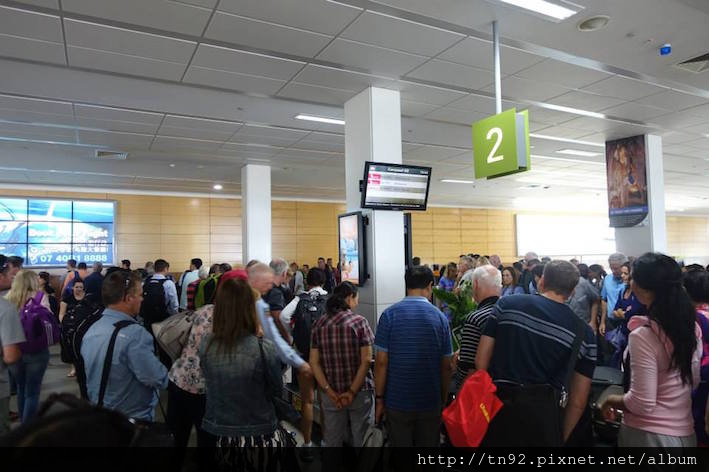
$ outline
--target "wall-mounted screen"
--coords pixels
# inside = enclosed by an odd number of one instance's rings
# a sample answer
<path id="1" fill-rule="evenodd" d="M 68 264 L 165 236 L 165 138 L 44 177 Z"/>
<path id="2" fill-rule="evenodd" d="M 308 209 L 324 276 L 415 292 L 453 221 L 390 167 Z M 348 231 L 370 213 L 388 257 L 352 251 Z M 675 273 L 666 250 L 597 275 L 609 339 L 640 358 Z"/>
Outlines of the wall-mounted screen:
<path id="1" fill-rule="evenodd" d="M 432 168 L 426 167 L 370 162 L 366 162 L 364 172 L 364 186 L 362 194 L 362 208 L 385 210 L 426 210 Z"/>
<path id="2" fill-rule="evenodd" d="M 359 211 L 354 213 L 346 214 L 338 216 L 339 240 L 339 265 L 341 273 L 341 280 L 350 282 L 357 285 L 362 286 L 366 281 L 368 276 L 367 271 L 365 237 L 363 217 Z"/>
<path id="3" fill-rule="evenodd" d="M 70 258 L 89 264 L 95 262 L 113 264 L 114 226 L 115 207 L 112 201 L 82 201 L 39 199 L 0 198 L 0 254 L 24 257 L 26 266 L 63 266 Z"/>

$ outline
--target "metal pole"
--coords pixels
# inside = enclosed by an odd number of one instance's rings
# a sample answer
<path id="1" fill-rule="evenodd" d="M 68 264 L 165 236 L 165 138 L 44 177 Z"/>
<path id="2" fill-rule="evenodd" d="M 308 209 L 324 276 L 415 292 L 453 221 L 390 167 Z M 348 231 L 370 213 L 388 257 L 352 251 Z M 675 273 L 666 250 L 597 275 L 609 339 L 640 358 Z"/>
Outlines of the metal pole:
<path id="1" fill-rule="evenodd" d="M 495 92 L 495 100 L 496 114 L 502 113 L 501 79 L 500 58 L 500 45 L 498 25 L 498 21 L 493 21 L 492 25 L 493 29 L 493 60 L 494 70 Z"/>

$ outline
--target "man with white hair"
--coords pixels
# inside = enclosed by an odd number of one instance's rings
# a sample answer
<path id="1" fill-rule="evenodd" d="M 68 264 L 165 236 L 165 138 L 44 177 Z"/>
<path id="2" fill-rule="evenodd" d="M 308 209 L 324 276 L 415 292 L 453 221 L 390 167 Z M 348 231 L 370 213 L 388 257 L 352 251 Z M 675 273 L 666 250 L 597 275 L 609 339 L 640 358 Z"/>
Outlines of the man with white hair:
<path id="1" fill-rule="evenodd" d="M 601 322 L 599 327 L 599 331 L 602 336 L 605 336 L 606 330 L 614 329 L 622 320 L 616 319 L 613 312 L 624 284 L 621 278 L 621 270 L 624 264 L 628 263 L 628 259 L 623 253 L 615 253 L 610 255 L 608 260 L 612 276 L 605 277 L 601 293 Z"/>
<path id="2" fill-rule="evenodd" d="M 473 271 L 476 264 L 474 259 L 470 256 L 464 256 L 466 255 L 460 257 L 458 267 L 458 271 L 457 282 L 455 290 L 456 295 L 460 289 L 462 284 L 466 282 L 471 284 L 472 280 Z"/>
<path id="3" fill-rule="evenodd" d="M 473 271 L 472 278 L 473 297 L 478 305 L 477 309 L 469 314 L 464 322 L 456 376 L 456 391 L 461 386 L 468 374 L 475 370 L 475 358 L 482 331 L 500 296 L 502 284 L 502 276 L 500 271 L 492 265 L 485 265 L 477 268 Z"/>
<path id="4" fill-rule="evenodd" d="M 288 268 L 288 264 L 284 259 L 276 258 L 271 261 L 269 265 L 274 274 L 273 285 L 271 289 L 264 295 L 263 299 L 269 305 L 270 313 L 281 335 L 286 341 L 290 342 L 290 336 L 288 332 L 282 324 L 280 320 L 280 315 L 287 304 L 287 297 L 282 285 L 286 278 Z"/>

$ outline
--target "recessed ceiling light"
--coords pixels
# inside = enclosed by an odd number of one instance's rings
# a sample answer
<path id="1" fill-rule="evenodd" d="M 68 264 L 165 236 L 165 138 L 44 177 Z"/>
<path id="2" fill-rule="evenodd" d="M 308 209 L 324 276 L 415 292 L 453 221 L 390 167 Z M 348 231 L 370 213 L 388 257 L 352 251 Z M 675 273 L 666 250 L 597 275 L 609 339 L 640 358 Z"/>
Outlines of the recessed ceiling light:
<path id="1" fill-rule="evenodd" d="M 198 170 L 199 169 L 202 169 L 206 166 L 202 165 L 197 165 Z"/>
<path id="2" fill-rule="evenodd" d="M 446 183 L 466 184 L 474 184 L 474 181 L 467 180 L 449 179 L 442 179 L 441 182 Z"/>
<path id="3" fill-rule="evenodd" d="M 532 133 L 528 135 L 533 138 L 569 143 L 598 147 L 605 148 L 605 143 L 597 143 L 566 138 L 557 137 Z"/>
<path id="4" fill-rule="evenodd" d="M 168 165 L 170 166 L 168 167 L 174 168 L 177 166 L 173 163 L 172 163 Z"/>
<path id="5" fill-rule="evenodd" d="M 301 120 L 317 122 L 325 123 L 330 124 L 344 125 L 345 121 L 343 120 L 331 118 L 315 116 L 311 115 L 299 114 L 294 118 Z"/>
<path id="6" fill-rule="evenodd" d="M 584 157 L 594 157 L 599 155 L 599 153 L 572 149 L 564 149 L 560 150 L 554 152 L 567 155 L 572 155 Z"/>
<path id="7" fill-rule="evenodd" d="M 544 0 L 499 0 L 500 2 L 518 7 L 558 20 L 564 20 L 578 13 L 578 10 L 573 10 L 559 4 Z"/>
<path id="8" fill-rule="evenodd" d="M 606 115 L 601 113 L 580 109 L 558 105 L 552 104 L 544 103 L 542 108 L 547 109 L 568 113 L 584 116 L 601 119 L 606 119 Z"/>
<path id="9" fill-rule="evenodd" d="M 214 190 L 222 190 L 223 188 L 224 187 L 220 184 L 216 184 L 213 186 Z"/>
<path id="10" fill-rule="evenodd" d="M 610 18 L 608 16 L 601 15 L 595 16 L 582 21 L 578 25 L 578 30 L 585 32 L 589 32 L 596 31 L 605 27 L 608 23 Z"/>

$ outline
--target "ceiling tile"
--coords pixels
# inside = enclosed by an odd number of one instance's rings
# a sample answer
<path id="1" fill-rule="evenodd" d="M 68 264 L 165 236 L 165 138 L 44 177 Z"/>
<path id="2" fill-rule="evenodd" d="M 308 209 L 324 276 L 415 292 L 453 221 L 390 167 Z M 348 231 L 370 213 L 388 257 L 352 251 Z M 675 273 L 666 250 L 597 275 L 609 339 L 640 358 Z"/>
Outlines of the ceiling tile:
<path id="1" fill-rule="evenodd" d="M 707 122 L 696 125 L 685 128 L 686 131 L 699 134 L 705 135 L 705 136 L 709 135 L 709 122 Z"/>
<path id="2" fill-rule="evenodd" d="M 70 66 L 110 71 L 114 72 L 175 81 L 180 80 L 185 69 L 185 64 L 155 60 L 146 58 L 84 48 L 69 46 L 67 48 Z"/>
<path id="3" fill-rule="evenodd" d="M 58 16 L 32 12 L 16 8 L 0 6 L 0 34 L 35 39 L 50 42 L 59 43 L 63 42 L 60 20 Z"/>
<path id="4" fill-rule="evenodd" d="M 572 91 L 549 100 L 549 103 L 584 110 L 596 112 L 610 107 L 617 106 L 623 103 L 623 100 L 580 91 Z"/>
<path id="5" fill-rule="evenodd" d="M 467 125 L 471 125 L 474 123 L 490 116 L 492 114 L 465 110 L 449 107 L 442 107 L 426 115 L 426 119 L 432 119 Z"/>
<path id="6" fill-rule="evenodd" d="M 344 135 L 340 134 L 317 132 L 313 132 L 309 134 L 304 138 L 311 142 L 321 143 L 325 143 L 340 144 L 344 145 L 345 141 Z"/>
<path id="7" fill-rule="evenodd" d="M 269 136 L 246 135 L 242 135 L 238 134 L 230 138 L 230 142 L 257 145 L 265 145 L 283 148 L 286 148 L 298 142 L 298 139 L 281 138 Z"/>
<path id="8" fill-rule="evenodd" d="M 489 71 L 474 68 L 446 61 L 433 60 L 421 66 L 408 74 L 407 76 L 441 84 L 452 85 L 474 90 L 478 90 L 493 82 L 494 78 Z"/>
<path id="9" fill-rule="evenodd" d="M 668 114 L 668 110 L 643 105 L 633 102 L 626 102 L 624 104 L 602 110 L 602 113 L 606 115 L 635 120 L 646 122 L 648 122 L 657 117 Z"/>
<path id="10" fill-rule="evenodd" d="M 4 123 L 0 122 L 0 135 L 7 137 L 24 137 L 28 135 L 37 136 L 37 135 L 42 136 L 42 139 L 52 140 L 57 138 L 61 138 L 62 141 L 75 142 L 75 133 L 73 129 L 45 126 L 39 126 L 16 123 Z"/>
<path id="11" fill-rule="evenodd" d="M 709 100 L 693 95 L 683 93 L 672 90 L 667 90 L 662 92 L 639 99 L 637 102 L 641 104 L 665 109 L 673 111 L 677 111 L 690 108 L 709 103 Z"/>
<path id="12" fill-rule="evenodd" d="M 286 82 L 281 80 L 277 80 L 273 79 L 204 68 L 191 66 L 188 70 L 184 78 L 184 82 L 198 84 L 234 90 L 246 93 L 257 93 L 269 95 L 275 94 Z"/>
<path id="13" fill-rule="evenodd" d="M 440 162 L 443 164 L 449 164 L 470 165 L 474 163 L 474 162 L 472 149 L 455 156 L 445 159 Z"/>
<path id="14" fill-rule="evenodd" d="M 38 6 L 54 9 L 59 9 L 58 0 L 18 0 L 20 3 Z"/>
<path id="15" fill-rule="evenodd" d="M 158 124 L 149 124 L 132 122 L 126 121 L 106 120 L 91 118 L 77 118 L 76 121 L 79 126 L 88 128 L 92 128 L 100 130 L 111 131 L 147 134 L 155 134 L 158 128 Z"/>
<path id="16" fill-rule="evenodd" d="M 376 74 L 378 73 L 395 76 L 402 76 L 427 60 L 425 56 L 414 55 L 342 39 L 335 39 L 323 52 L 318 55 L 318 59 L 333 62 L 339 64 L 357 67 Z"/>
<path id="17" fill-rule="evenodd" d="M 628 101 L 638 100 L 638 99 L 661 92 L 666 90 L 666 89 L 650 84 L 636 80 L 631 79 L 618 76 L 614 76 L 583 88 L 584 90 L 601 95 L 617 98 Z"/>
<path id="18" fill-rule="evenodd" d="M 344 143 L 329 143 L 315 142 L 307 140 L 301 140 L 294 145 L 290 149 L 310 150 L 317 151 L 324 151 L 340 153 L 345 153 L 345 147 Z"/>
<path id="19" fill-rule="evenodd" d="M 438 58 L 486 70 L 492 71 L 493 67 L 493 51 L 491 42 L 482 40 L 475 38 L 467 38 L 438 56 Z M 529 67 L 544 60 L 546 57 L 539 56 L 516 49 L 504 46 L 500 48 L 500 61 L 502 73 L 506 75 L 513 74 L 521 70 Z"/>
<path id="20" fill-rule="evenodd" d="M 260 126 L 249 124 L 245 124 L 235 136 L 256 136 L 276 138 L 286 140 L 297 141 L 311 134 L 309 131 L 289 129 L 267 126 Z"/>
<path id="21" fill-rule="evenodd" d="M 425 115 L 439 108 L 437 105 L 433 105 L 429 104 L 405 100 L 401 100 L 401 111 L 402 115 L 404 115 L 416 117 Z"/>
<path id="22" fill-rule="evenodd" d="M 173 115 L 167 114 L 162 122 L 164 126 L 201 129 L 208 130 L 213 130 L 226 133 L 234 133 L 243 124 L 238 122 L 233 122 L 221 120 L 216 120 L 194 117 L 190 117 Z"/>
<path id="23" fill-rule="evenodd" d="M 248 157 L 267 157 L 272 156 L 282 151 L 282 149 L 264 145 L 251 145 L 240 143 L 224 143 L 218 152 L 233 155 Z"/>
<path id="24" fill-rule="evenodd" d="M 0 108 L 54 114 L 69 115 L 73 115 L 72 103 L 68 102 L 19 97 L 8 95 L 0 95 Z"/>
<path id="25" fill-rule="evenodd" d="M 202 44 L 198 49 L 191 64 L 205 68 L 272 78 L 283 80 L 288 80 L 306 64 L 306 63 L 276 58 L 269 56 Z"/>
<path id="26" fill-rule="evenodd" d="M 192 55 L 197 43 L 167 37 L 80 21 L 65 19 L 64 21 L 67 44 L 89 49 L 106 51 L 134 56 L 142 57 L 164 61 L 186 64 Z"/>
<path id="27" fill-rule="evenodd" d="M 66 62 L 64 51 L 64 47 L 62 43 L 49 42 L 0 34 L 0 56 L 12 57 L 17 58 L 64 65 Z"/>
<path id="28" fill-rule="evenodd" d="M 561 126 L 551 126 L 540 131 L 540 133 L 545 135 L 549 135 L 562 138 L 577 139 L 584 135 L 588 133 L 586 130 L 581 130 L 579 129 Z M 565 146 L 568 147 L 569 145 Z"/>
<path id="29" fill-rule="evenodd" d="M 107 132 L 90 131 L 78 130 L 79 138 L 79 142 L 83 144 L 90 144 L 102 146 L 114 147 L 118 150 L 129 149 L 148 149 L 153 139 L 153 135 L 147 134 Z"/>
<path id="30" fill-rule="evenodd" d="M 219 10 L 266 21 L 331 35 L 337 34 L 359 14 L 360 10 L 325 0 L 299 0 L 295 2 L 291 0 L 220 0 Z"/>
<path id="31" fill-rule="evenodd" d="M 278 93 L 278 96 L 309 102 L 339 105 L 344 105 L 345 102 L 354 96 L 356 92 L 331 88 L 319 87 L 291 82 Z"/>
<path id="32" fill-rule="evenodd" d="M 450 104 L 451 107 L 463 110 L 470 110 L 488 114 L 489 115 L 495 114 L 495 100 L 493 97 L 489 97 L 476 94 L 471 94 Z M 502 105 L 503 111 L 512 108 L 522 109 L 526 106 L 505 100 L 503 100 Z"/>
<path id="33" fill-rule="evenodd" d="M 114 0 L 62 0 L 62 7 L 64 11 L 72 12 L 90 16 L 155 28 L 169 31 L 173 31 L 197 36 L 201 35 L 212 12 L 211 8 L 205 8 L 188 4 L 182 1 L 162 0 L 122 0 L 118 3 Z"/>
<path id="34" fill-rule="evenodd" d="M 400 91 L 401 99 L 436 105 L 446 105 L 454 101 L 462 98 L 467 95 L 463 92 L 456 91 L 430 86 L 422 85 L 404 81 L 400 81 L 393 86 Z"/>
<path id="35" fill-rule="evenodd" d="M 458 155 L 465 151 L 459 148 L 455 148 L 436 146 L 422 146 L 422 147 L 410 152 L 406 153 L 406 158 L 412 160 L 431 162 L 439 161 Z"/>
<path id="36" fill-rule="evenodd" d="M 159 125 L 163 117 L 163 113 L 155 113 L 131 110 L 123 108 L 100 106 L 76 104 L 74 107 L 76 117 L 93 118 L 104 120 L 114 120 L 149 124 L 154 125 Z"/>
<path id="37" fill-rule="evenodd" d="M 187 151 L 206 152 L 211 152 L 215 151 L 221 147 L 222 142 L 214 141 L 190 139 L 175 137 L 157 136 L 152 144 L 150 149 L 154 151 L 174 151 L 183 152 Z"/>
<path id="38" fill-rule="evenodd" d="M 703 104 L 705 105 L 700 105 L 683 110 L 688 114 L 693 115 L 704 118 L 709 117 L 709 104 Z"/>
<path id="39" fill-rule="evenodd" d="M 346 71 L 334 68 L 308 64 L 298 75 L 292 79 L 296 82 L 306 84 L 359 92 L 370 86 L 377 86 L 390 88 L 394 83 L 392 80 L 376 76 Z"/>
<path id="40" fill-rule="evenodd" d="M 612 77 L 611 74 L 577 66 L 552 59 L 548 59 L 543 62 L 534 65 L 515 74 L 515 76 L 547 83 L 553 83 L 571 88 L 581 88 L 604 79 Z"/>
<path id="41" fill-rule="evenodd" d="M 366 11 L 351 24 L 340 36 L 346 39 L 425 56 L 434 56 L 464 38 L 461 34 L 451 32 L 372 12 Z"/>
<path id="42" fill-rule="evenodd" d="M 706 122 L 709 115 L 702 116 L 698 113 L 693 113 L 690 109 L 665 115 L 652 120 L 652 122 L 664 127 L 674 128 L 675 129 L 684 130 L 690 127 L 698 125 Z"/>
<path id="43" fill-rule="evenodd" d="M 261 49 L 287 53 L 305 57 L 313 57 L 331 41 L 329 36 L 293 28 L 255 20 L 221 12 L 217 12 L 210 23 L 205 36 L 209 38 Z"/>
<path id="44" fill-rule="evenodd" d="M 528 107 L 530 120 L 537 122 L 555 125 L 570 121 L 579 116 L 579 115 L 549 109 L 541 107 Z"/>
<path id="45" fill-rule="evenodd" d="M 233 133 L 227 133 L 214 130 L 191 128 L 175 127 L 162 125 L 157 133 L 161 136 L 176 137 L 181 137 L 200 140 L 217 141 L 226 141 L 231 137 Z"/>
<path id="46" fill-rule="evenodd" d="M 46 123 L 68 125 L 76 125 L 73 115 L 61 114 L 54 114 L 33 112 L 29 111 L 8 109 L 0 108 L 0 120 L 5 120 L 14 122 L 37 123 Z"/>
<path id="47" fill-rule="evenodd" d="M 512 76 L 509 76 L 502 79 L 502 91 L 503 97 L 507 97 L 512 100 L 522 100 L 545 101 L 568 92 L 568 89 L 555 84 L 537 82 Z M 482 90 L 489 92 L 494 92 L 494 85 L 489 85 Z"/>

